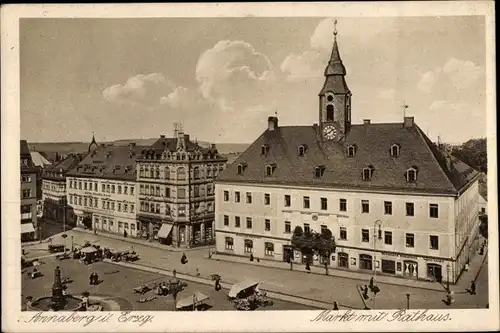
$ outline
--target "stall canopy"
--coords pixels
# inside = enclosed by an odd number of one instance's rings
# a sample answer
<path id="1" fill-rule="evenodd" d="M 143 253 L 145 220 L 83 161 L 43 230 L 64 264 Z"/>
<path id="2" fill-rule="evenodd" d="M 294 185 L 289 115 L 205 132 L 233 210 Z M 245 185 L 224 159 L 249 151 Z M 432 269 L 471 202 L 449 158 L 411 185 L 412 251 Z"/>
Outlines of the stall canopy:
<path id="1" fill-rule="evenodd" d="M 21 224 L 21 234 L 35 232 L 35 230 L 32 223 L 23 223 L 25 224 Z"/>
<path id="2" fill-rule="evenodd" d="M 162 225 L 159 231 L 158 232 L 158 237 L 163 238 L 168 238 L 169 235 L 172 229 L 172 225 L 168 224 L 162 224 Z"/>
<path id="3" fill-rule="evenodd" d="M 96 248 L 92 246 L 87 246 L 89 247 L 85 247 L 81 249 L 81 252 L 84 253 L 93 253 L 97 251 L 97 249 Z"/>
<path id="4" fill-rule="evenodd" d="M 228 296 L 232 298 L 237 297 L 240 292 L 248 289 L 257 287 L 260 282 L 253 280 L 247 280 L 243 281 L 233 285 L 228 295 Z"/>
<path id="5" fill-rule="evenodd" d="M 209 297 L 199 292 L 195 292 L 194 294 L 187 297 L 177 302 L 176 308 L 180 309 L 186 307 L 193 306 L 194 303 L 199 303 L 209 299 Z"/>

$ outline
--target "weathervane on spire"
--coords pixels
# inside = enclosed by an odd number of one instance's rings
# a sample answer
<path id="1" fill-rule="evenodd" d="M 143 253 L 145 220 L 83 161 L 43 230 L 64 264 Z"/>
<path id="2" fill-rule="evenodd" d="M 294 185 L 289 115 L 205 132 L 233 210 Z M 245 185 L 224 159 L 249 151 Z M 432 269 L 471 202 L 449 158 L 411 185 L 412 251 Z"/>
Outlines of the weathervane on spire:
<path id="1" fill-rule="evenodd" d="M 338 33 L 337 30 L 337 25 L 338 21 L 336 19 L 334 22 L 334 36 L 336 37 Z"/>
<path id="2" fill-rule="evenodd" d="M 406 117 L 406 109 L 409 108 L 409 104 L 408 106 L 404 101 L 402 106 L 403 110 L 403 116 Z"/>
<path id="3" fill-rule="evenodd" d="M 276 118 L 278 115 L 278 110 L 276 108 L 275 113 Z"/>

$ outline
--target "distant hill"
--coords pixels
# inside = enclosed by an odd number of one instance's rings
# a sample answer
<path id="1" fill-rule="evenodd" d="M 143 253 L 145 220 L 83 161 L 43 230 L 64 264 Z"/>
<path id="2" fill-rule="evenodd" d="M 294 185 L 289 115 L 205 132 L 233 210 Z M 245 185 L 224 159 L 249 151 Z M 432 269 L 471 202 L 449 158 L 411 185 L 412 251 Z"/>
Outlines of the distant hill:
<path id="1" fill-rule="evenodd" d="M 87 152 L 89 143 L 87 142 L 35 142 L 31 143 L 28 143 L 31 151 L 44 152 L 48 153 L 55 152 L 66 154 L 71 153 L 82 153 Z M 243 152 L 250 144 L 241 144 L 221 143 L 216 145 L 218 150 L 221 154 L 234 154 Z M 133 142 L 140 146 L 150 146 L 159 138 L 152 138 L 150 139 L 122 139 L 109 142 L 99 142 L 97 143 L 112 144 L 118 146 L 123 146 Z M 211 143 L 204 141 L 198 141 L 198 144 L 203 147 L 209 147 Z"/>

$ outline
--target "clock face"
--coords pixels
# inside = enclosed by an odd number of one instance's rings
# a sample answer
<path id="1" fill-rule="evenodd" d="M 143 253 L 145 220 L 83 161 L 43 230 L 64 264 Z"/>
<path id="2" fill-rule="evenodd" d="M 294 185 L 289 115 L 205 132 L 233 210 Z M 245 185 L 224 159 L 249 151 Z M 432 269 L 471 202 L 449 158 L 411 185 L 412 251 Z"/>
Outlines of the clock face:
<path id="1" fill-rule="evenodd" d="M 325 138 L 331 140 L 335 138 L 337 134 L 336 128 L 335 127 L 331 125 L 328 125 L 324 127 L 323 134 Z"/>

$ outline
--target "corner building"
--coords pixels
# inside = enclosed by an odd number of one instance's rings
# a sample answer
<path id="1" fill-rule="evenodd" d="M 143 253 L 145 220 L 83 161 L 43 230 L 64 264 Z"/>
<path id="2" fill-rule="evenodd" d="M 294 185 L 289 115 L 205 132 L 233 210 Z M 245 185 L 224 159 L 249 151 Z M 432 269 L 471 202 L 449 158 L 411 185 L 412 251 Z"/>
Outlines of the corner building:
<path id="1" fill-rule="evenodd" d="M 37 197 L 40 168 L 35 165 L 32 159 L 27 142 L 26 140 L 20 140 L 20 172 L 21 176 L 20 183 L 20 196 L 21 202 L 20 207 L 21 221 L 21 241 L 31 241 L 37 239 L 39 233 L 39 229 L 37 217 Z"/>
<path id="2" fill-rule="evenodd" d="M 324 73 L 325 81 L 319 93 L 318 124 L 299 126 L 279 126 L 277 117 L 269 117 L 267 129 L 216 180 L 216 244 L 217 252 L 280 261 L 302 262 L 305 258 L 300 251 L 291 247 L 291 236 L 296 226 L 319 232 L 324 226 L 332 230 L 337 250 L 328 258 L 314 257 L 313 265 L 322 265 L 326 261 L 332 268 L 398 276 L 413 279 L 456 281 L 468 260 L 474 255 L 477 248 L 478 218 L 478 172 L 451 156 L 446 146 L 433 144 L 414 121 L 414 117 L 405 117 L 403 123 L 372 123 L 368 119 L 362 124 L 351 124 L 351 93 L 345 80 L 346 70 L 340 57 L 336 31 L 332 52 Z"/>
<path id="3" fill-rule="evenodd" d="M 192 247 L 211 244 L 215 243 L 214 210 L 214 178 L 224 170 L 227 160 L 219 155 L 215 145 L 205 148 L 192 141 L 188 134 L 184 134 L 182 129 L 178 125 L 173 138 L 167 138 L 162 135 L 151 147 L 143 150 L 140 157 L 137 161 L 138 209 L 137 216 L 139 236 L 147 239 L 176 247 Z"/>
<path id="4" fill-rule="evenodd" d="M 125 237 L 130 236 L 135 237 L 137 233 L 136 212 L 136 180 L 135 163 L 141 152 L 145 148 L 131 143 L 127 146 L 98 145 L 93 137 L 87 156 L 73 169 L 67 173 L 67 196 L 68 208 L 75 214 L 76 225 L 99 232 L 118 234 Z"/>

